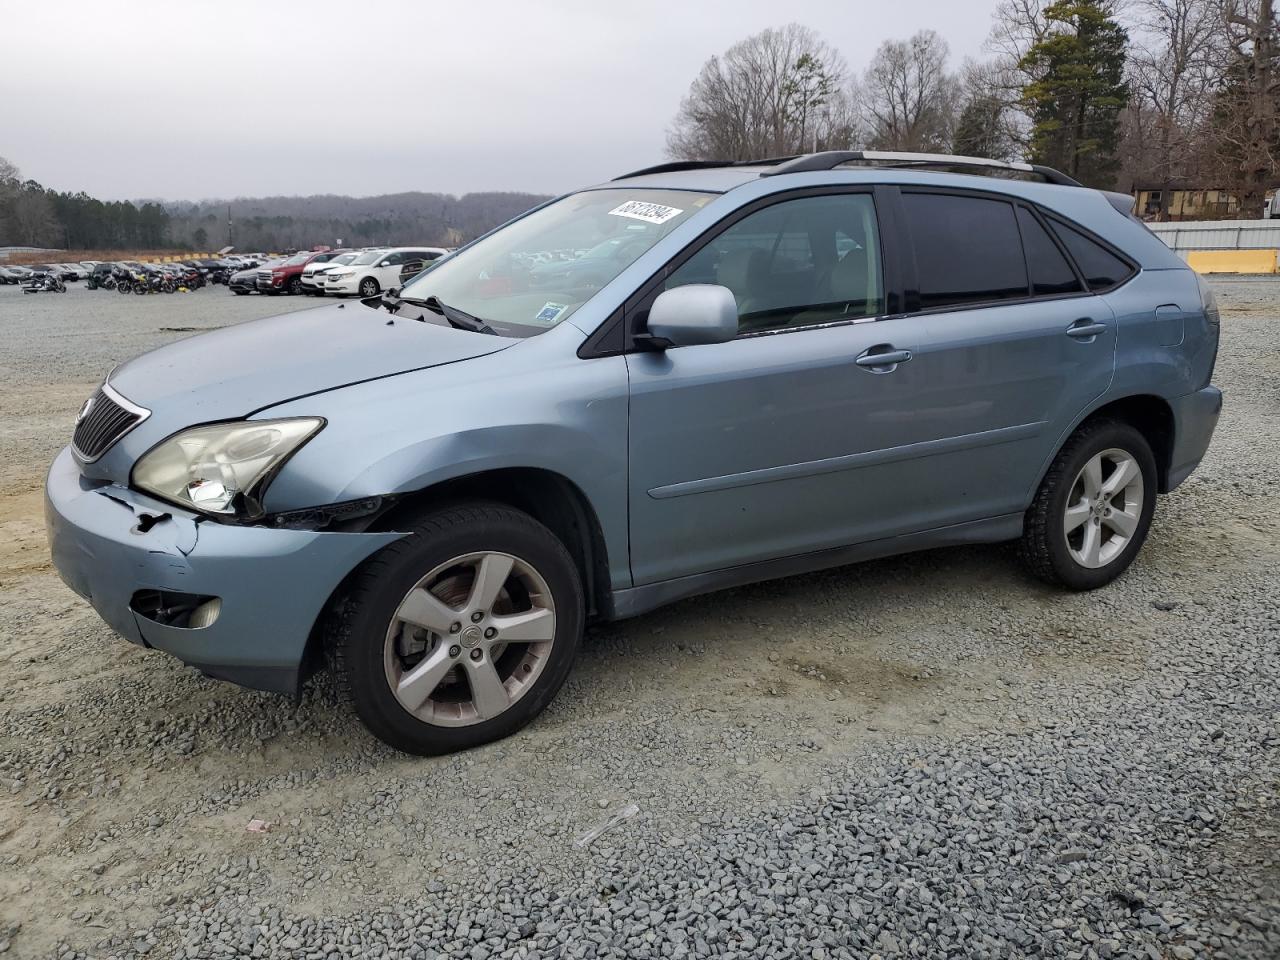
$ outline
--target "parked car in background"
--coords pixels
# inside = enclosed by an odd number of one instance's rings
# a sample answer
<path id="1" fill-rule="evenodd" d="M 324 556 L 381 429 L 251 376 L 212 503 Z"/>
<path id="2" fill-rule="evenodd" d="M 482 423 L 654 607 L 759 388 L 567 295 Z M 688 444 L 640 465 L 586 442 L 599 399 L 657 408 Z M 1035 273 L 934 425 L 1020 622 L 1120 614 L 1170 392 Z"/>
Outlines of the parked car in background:
<path id="1" fill-rule="evenodd" d="M 259 267 L 253 267 L 236 270 L 229 274 L 228 286 L 232 293 L 239 295 L 258 292 L 258 275 Z M 269 269 L 278 264 L 283 263 L 283 260 L 268 262 L 265 266 Z"/>
<path id="2" fill-rule="evenodd" d="M 114 262 L 95 261 L 86 279 L 86 285 L 88 289 L 115 289 L 115 273 L 117 266 Z"/>
<path id="3" fill-rule="evenodd" d="M 314 260 L 303 268 L 301 279 L 301 286 L 303 294 L 324 296 L 325 292 L 324 285 L 327 274 L 335 268 L 349 264 L 359 255 L 360 251 L 346 250 L 348 251 L 335 251 L 333 257 L 325 262 L 319 259 Z"/>
<path id="4" fill-rule="evenodd" d="M 78 262 L 75 263 L 69 262 L 54 265 L 62 271 L 62 277 L 67 280 L 81 280 L 85 279 L 88 273 L 88 269 Z"/>
<path id="5" fill-rule="evenodd" d="M 257 275 L 257 287 L 260 293 L 277 294 L 283 293 L 296 294 L 302 293 L 302 272 L 307 265 L 316 262 L 327 262 L 337 255 L 337 251 L 323 249 L 315 251 L 301 251 L 272 265 L 258 268 Z"/>
<path id="6" fill-rule="evenodd" d="M 406 260 L 399 273 L 397 286 L 403 286 L 428 267 L 438 263 L 452 253 L 454 249 L 446 249 L 440 255 L 429 258 L 418 258 Z"/>
<path id="7" fill-rule="evenodd" d="M 399 247 L 365 251 L 348 265 L 328 272 L 324 291 L 329 295 L 369 297 L 399 285 L 400 272 L 405 265 L 413 263 L 426 263 L 442 256 L 447 252 L 444 248 L 421 247 Z"/>
<path id="8" fill-rule="evenodd" d="M 10 285 L 23 283 L 30 276 L 31 271 L 25 267 L 14 265 L 9 266 L 0 266 L 0 284 Z"/>

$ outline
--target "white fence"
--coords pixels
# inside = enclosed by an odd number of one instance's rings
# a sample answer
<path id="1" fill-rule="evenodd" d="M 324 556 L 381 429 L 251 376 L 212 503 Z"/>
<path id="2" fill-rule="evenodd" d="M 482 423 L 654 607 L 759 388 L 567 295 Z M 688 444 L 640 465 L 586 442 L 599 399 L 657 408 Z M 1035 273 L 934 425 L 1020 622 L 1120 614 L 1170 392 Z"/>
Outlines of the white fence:
<path id="1" fill-rule="evenodd" d="M 1147 224 L 1150 229 L 1172 249 L 1182 255 L 1194 251 L 1268 249 L 1280 249 L 1280 219 L 1263 220 L 1191 221 Z"/>
<path id="2" fill-rule="evenodd" d="M 46 253 L 61 253 L 65 251 L 50 248 L 46 248 L 25 246 L 8 246 L 4 247 L 0 247 L 0 260 L 7 260 L 10 256 L 15 254 Z"/>

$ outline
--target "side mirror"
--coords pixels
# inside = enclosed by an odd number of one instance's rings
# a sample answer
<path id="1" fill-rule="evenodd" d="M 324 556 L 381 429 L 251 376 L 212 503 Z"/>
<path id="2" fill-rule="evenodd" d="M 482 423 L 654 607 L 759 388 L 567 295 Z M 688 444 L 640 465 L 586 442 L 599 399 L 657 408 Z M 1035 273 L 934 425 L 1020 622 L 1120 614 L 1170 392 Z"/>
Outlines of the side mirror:
<path id="1" fill-rule="evenodd" d="M 658 296 L 649 311 L 647 334 L 637 335 L 636 340 L 643 345 L 658 350 L 674 347 L 721 343 L 734 339 L 738 333 L 738 310 L 734 293 L 725 286 L 709 284 L 690 284 L 667 290 Z"/>
<path id="2" fill-rule="evenodd" d="M 390 260 L 385 260 L 379 264 L 379 267 L 386 267 L 392 264 Z"/>

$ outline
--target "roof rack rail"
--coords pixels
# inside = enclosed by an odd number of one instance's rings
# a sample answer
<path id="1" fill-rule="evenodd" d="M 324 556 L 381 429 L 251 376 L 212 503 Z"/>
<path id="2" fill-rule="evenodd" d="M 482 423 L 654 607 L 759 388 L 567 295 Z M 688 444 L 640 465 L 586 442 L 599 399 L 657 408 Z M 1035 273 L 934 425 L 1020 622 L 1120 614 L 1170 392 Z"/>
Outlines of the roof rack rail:
<path id="1" fill-rule="evenodd" d="M 827 151 L 796 157 L 761 175 L 769 176 L 816 171 L 826 171 L 847 163 L 865 163 L 873 165 L 911 167 L 979 168 L 1010 171 L 1037 175 L 1049 183 L 1070 186 L 1082 186 L 1078 181 L 1050 167 L 1026 163 L 956 155 L 883 151 Z"/>
<path id="2" fill-rule="evenodd" d="M 693 170 L 742 166 L 767 166 L 776 165 L 805 158 L 795 155 L 755 160 L 730 161 L 710 160 L 690 160 L 669 162 L 641 169 L 613 178 L 614 182 L 646 175 Z"/>

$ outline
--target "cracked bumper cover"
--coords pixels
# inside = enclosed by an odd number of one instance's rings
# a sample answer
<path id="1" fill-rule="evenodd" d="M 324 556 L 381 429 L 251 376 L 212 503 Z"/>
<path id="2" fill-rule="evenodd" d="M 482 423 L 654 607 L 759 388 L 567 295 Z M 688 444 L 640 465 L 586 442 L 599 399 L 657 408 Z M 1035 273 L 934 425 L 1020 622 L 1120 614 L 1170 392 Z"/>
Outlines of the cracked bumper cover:
<path id="1" fill-rule="evenodd" d="M 83 480 L 69 449 L 64 449 L 53 462 L 45 489 L 46 524 L 53 563 L 66 584 L 91 604 L 111 628 L 129 641 L 165 651 L 211 675 L 250 687 L 289 693 L 296 691 L 309 634 L 334 589 L 352 569 L 401 533 L 329 533 L 219 524 L 116 485 L 96 486 Z M 221 597 L 221 613 L 212 625 L 198 629 L 168 626 L 134 612 L 130 601 L 139 590 L 161 590 Z M 140 520 L 166 515 L 164 519 L 139 525 Z"/>

